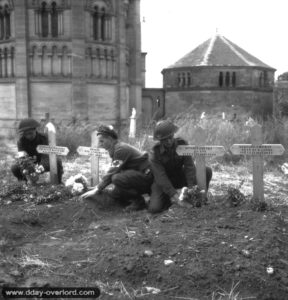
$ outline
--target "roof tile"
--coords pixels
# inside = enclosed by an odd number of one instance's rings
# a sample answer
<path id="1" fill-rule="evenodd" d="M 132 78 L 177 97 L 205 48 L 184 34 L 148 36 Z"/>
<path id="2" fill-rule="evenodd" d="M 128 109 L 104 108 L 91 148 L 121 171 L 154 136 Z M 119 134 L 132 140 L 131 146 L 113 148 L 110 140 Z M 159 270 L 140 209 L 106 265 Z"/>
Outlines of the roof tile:
<path id="1" fill-rule="evenodd" d="M 209 39 L 197 47 L 193 50 L 168 68 L 190 67 L 197 66 L 254 66 L 268 68 L 273 69 L 273 68 L 264 63 L 241 48 L 227 39 L 223 36 L 216 34 L 215 36 Z"/>

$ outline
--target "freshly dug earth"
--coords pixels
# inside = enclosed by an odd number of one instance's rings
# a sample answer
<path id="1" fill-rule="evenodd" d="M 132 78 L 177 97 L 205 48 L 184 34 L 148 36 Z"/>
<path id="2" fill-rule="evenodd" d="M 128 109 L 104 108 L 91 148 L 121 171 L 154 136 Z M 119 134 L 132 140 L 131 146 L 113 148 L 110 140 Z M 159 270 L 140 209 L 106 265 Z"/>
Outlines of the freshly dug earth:
<path id="1" fill-rule="evenodd" d="M 157 215 L 151 215 L 146 210 L 128 213 L 114 203 L 96 203 L 92 201 L 80 201 L 78 197 L 72 196 L 64 186 L 53 186 L 42 183 L 36 187 L 20 188 L 15 182 L 0 177 L 2 181 L 0 189 L 0 286 L 101 287 L 101 299 L 246 299 L 274 300 L 288 299 L 288 179 L 277 170 L 265 172 L 265 196 L 269 205 L 265 207 L 250 204 L 251 192 L 251 176 L 246 166 L 223 167 L 218 165 L 214 167 L 214 176 L 212 180 L 208 205 L 197 208 L 184 208 L 174 205 L 169 210 Z M 244 180 L 240 189 L 248 200 L 235 204 L 227 199 L 227 189 L 232 185 L 236 187 Z M 76 162 L 65 162 L 66 177 L 84 171 L 83 163 Z M 13 194 L 9 194 L 9 190 L 15 189 Z"/>

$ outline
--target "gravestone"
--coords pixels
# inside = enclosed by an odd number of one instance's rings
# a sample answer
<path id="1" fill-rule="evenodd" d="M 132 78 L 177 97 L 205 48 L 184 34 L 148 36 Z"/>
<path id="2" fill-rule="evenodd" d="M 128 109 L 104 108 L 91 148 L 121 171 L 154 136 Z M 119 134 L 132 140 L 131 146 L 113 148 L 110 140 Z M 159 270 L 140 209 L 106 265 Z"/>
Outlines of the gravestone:
<path id="1" fill-rule="evenodd" d="M 264 201 L 264 183 L 263 179 L 264 171 L 264 159 L 263 161 L 264 156 L 269 156 L 282 155 L 285 151 L 284 147 L 280 144 L 263 144 L 263 139 L 262 128 L 258 123 L 251 128 L 251 140 L 252 144 L 235 144 L 230 147 L 231 152 L 236 155 L 247 155 L 252 156 L 253 166 L 253 197 L 258 200 Z"/>
<path id="2" fill-rule="evenodd" d="M 97 131 L 93 131 L 91 135 L 91 147 L 78 146 L 77 151 L 79 155 L 90 156 L 91 158 L 91 184 L 92 186 L 96 186 L 99 182 L 100 171 L 99 164 L 101 158 L 103 159 L 107 159 L 108 155 L 107 151 L 101 148 L 98 148 L 98 142 Z"/>
<path id="3" fill-rule="evenodd" d="M 50 176 L 50 182 L 53 184 L 57 184 L 58 182 L 57 158 L 57 154 L 58 155 L 66 156 L 69 152 L 69 148 L 65 147 L 56 146 L 56 130 L 54 125 L 50 122 L 45 125 L 48 132 L 48 144 L 50 145 L 38 145 L 36 149 L 38 153 L 47 154 L 49 154 Z"/>

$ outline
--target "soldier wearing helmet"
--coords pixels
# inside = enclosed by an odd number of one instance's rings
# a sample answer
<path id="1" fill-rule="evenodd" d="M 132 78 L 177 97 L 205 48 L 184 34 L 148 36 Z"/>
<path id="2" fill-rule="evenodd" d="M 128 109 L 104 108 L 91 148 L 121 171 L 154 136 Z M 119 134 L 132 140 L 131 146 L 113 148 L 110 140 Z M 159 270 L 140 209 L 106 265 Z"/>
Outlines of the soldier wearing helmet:
<path id="1" fill-rule="evenodd" d="M 118 140 L 118 136 L 112 126 L 103 125 L 99 127 L 97 134 L 99 137 L 99 147 L 108 151 L 113 163 L 110 168 L 99 184 L 92 190 L 87 192 L 80 197 L 84 199 L 92 197 L 98 198 L 106 195 L 111 198 L 119 202 L 126 207 L 126 211 L 138 210 L 143 209 L 146 207 L 145 201 L 142 194 L 150 193 L 151 186 L 153 181 L 153 177 L 150 169 L 150 165 L 148 157 L 148 153 L 143 153 L 132 146 Z M 114 186 L 112 190 L 104 189 L 112 183 Z"/>
<path id="2" fill-rule="evenodd" d="M 36 149 L 38 145 L 48 145 L 48 141 L 47 137 L 43 134 L 38 132 L 37 129 L 40 125 L 37 121 L 31 118 L 26 118 L 21 120 L 18 126 L 18 130 L 19 138 L 17 142 L 18 153 L 18 157 L 22 157 L 27 156 L 34 158 L 34 163 L 43 166 L 44 172 L 50 171 L 49 160 L 48 155 L 38 153 Z M 11 170 L 14 176 L 20 181 L 27 181 L 26 177 L 23 173 L 18 163 L 12 164 Z M 57 159 L 58 173 L 58 180 L 61 184 L 63 172 L 63 168 L 61 160 Z"/>
<path id="3" fill-rule="evenodd" d="M 179 156 L 176 152 L 177 145 L 188 145 L 187 141 L 179 137 L 175 138 L 174 135 L 179 128 L 169 120 L 162 120 L 156 124 L 154 132 L 154 139 L 159 141 L 154 146 L 152 150 L 151 161 L 151 165 L 154 177 L 154 181 L 151 190 L 151 194 L 149 206 L 149 212 L 156 213 L 168 208 L 171 204 L 179 201 L 180 194 L 177 190 L 185 186 L 191 188 L 197 184 L 196 175 L 196 170 L 194 162 L 191 156 Z M 206 172 L 207 190 L 212 176 L 212 170 L 210 167 L 206 167 Z"/>

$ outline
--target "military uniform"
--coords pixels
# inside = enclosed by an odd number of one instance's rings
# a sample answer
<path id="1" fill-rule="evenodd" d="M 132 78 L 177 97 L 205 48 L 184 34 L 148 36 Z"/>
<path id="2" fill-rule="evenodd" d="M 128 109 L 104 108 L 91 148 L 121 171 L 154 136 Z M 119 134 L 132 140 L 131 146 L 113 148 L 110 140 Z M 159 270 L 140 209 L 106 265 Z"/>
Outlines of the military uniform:
<path id="1" fill-rule="evenodd" d="M 151 186 L 153 181 L 153 177 L 150 169 L 150 165 L 148 157 L 148 153 L 142 153 L 132 146 L 126 143 L 117 141 L 114 146 L 109 152 L 112 162 L 111 167 L 98 185 L 98 190 L 102 191 L 111 183 L 115 186 L 109 194 L 112 198 L 126 202 L 130 199 L 135 199 L 140 198 L 142 194 L 150 193 Z"/>
<path id="2" fill-rule="evenodd" d="M 176 152 L 177 145 L 185 145 L 189 144 L 182 138 L 175 138 L 171 147 L 166 148 L 159 142 L 153 147 L 151 157 L 151 166 L 154 177 L 154 181 L 151 190 L 151 194 L 149 207 L 149 211 L 154 212 L 158 212 L 172 204 L 169 201 L 172 196 L 176 194 L 177 190 L 185 186 L 190 188 L 197 184 L 196 175 L 196 170 L 194 162 L 191 156 L 179 156 Z M 206 171 L 207 189 L 208 189 L 210 181 L 212 177 L 212 170 L 210 167 L 206 167 Z"/>
<path id="3" fill-rule="evenodd" d="M 34 129 L 39 123 L 32 119 L 25 119 L 20 122 L 18 133 L 20 133 L 20 138 L 17 142 L 17 147 L 19 152 L 24 151 L 31 157 L 35 157 L 35 164 L 43 165 L 45 173 L 46 172 L 50 171 L 49 156 L 45 154 L 38 153 L 36 149 L 38 145 L 48 145 L 48 140 L 46 136 L 36 131 L 36 137 L 31 141 L 25 138 L 23 134 L 24 130 Z M 21 173 L 20 164 L 16 163 L 11 166 L 11 170 L 14 176 L 19 180 L 26 180 L 25 176 Z M 59 183 L 61 182 L 63 173 L 63 168 L 61 160 L 57 157 L 58 177 Z"/>

